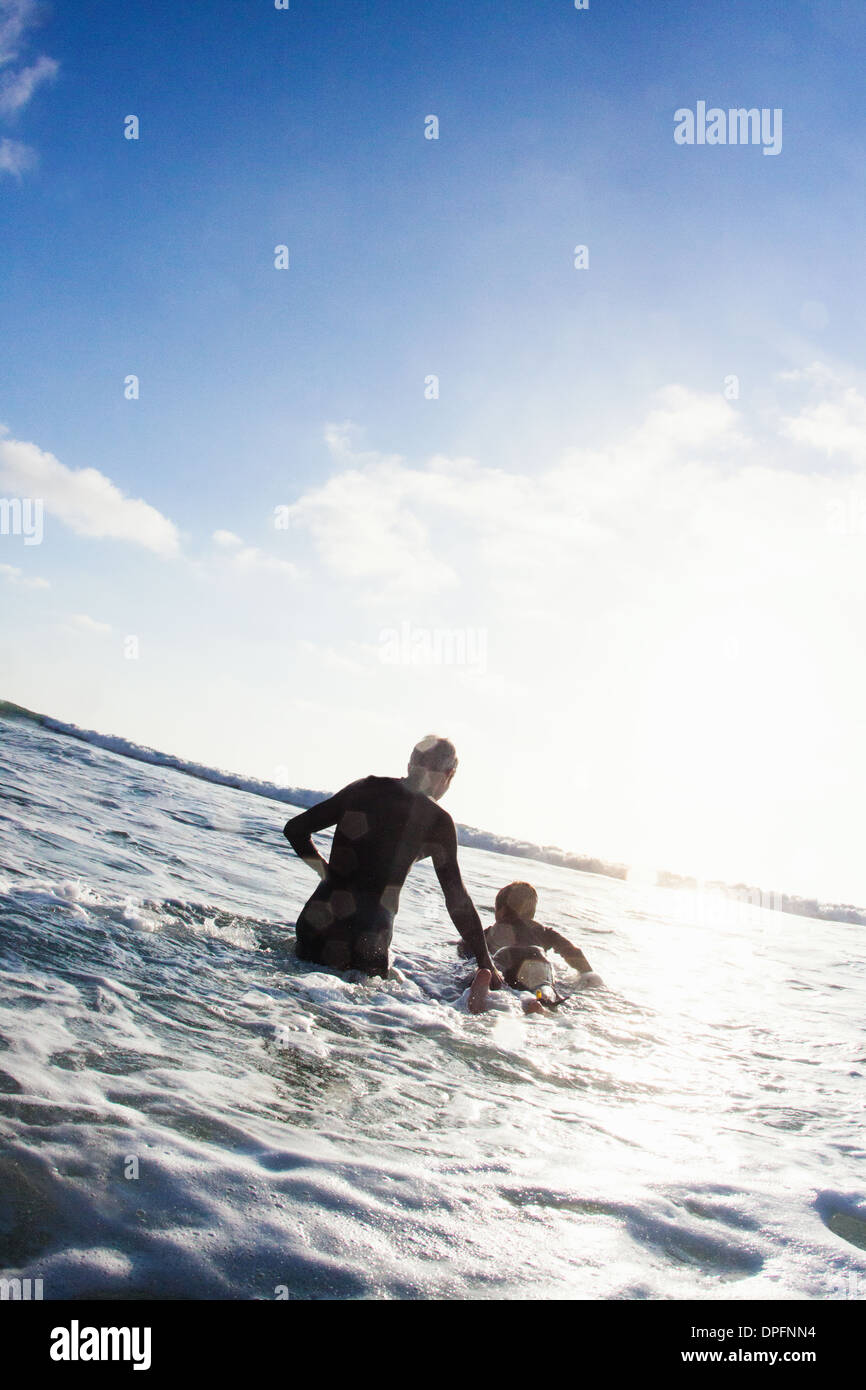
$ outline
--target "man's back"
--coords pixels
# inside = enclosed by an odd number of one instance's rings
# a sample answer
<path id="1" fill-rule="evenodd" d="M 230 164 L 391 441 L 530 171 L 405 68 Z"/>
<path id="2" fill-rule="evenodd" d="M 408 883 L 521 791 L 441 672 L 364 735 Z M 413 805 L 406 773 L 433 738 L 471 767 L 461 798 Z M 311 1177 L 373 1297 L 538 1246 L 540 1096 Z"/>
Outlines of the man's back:
<path id="1" fill-rule="evenodd" d="M 333 842 L 328 863 L 329 877 L 335 887 L 347 887 L 389 898 L 387 905 L 392 912 L 396 911 L 400 890 L 413 863 L 422 858 L 445 850 L 451 818 L 427 796 L 412 791 L 395 778 L 369 776 L 346 787 L 327 803 L 323 803 L 290 823 L 291 829 L 302 836 L 336 821 Z M 288 837 L 294 845 L 294 834 Z"/>

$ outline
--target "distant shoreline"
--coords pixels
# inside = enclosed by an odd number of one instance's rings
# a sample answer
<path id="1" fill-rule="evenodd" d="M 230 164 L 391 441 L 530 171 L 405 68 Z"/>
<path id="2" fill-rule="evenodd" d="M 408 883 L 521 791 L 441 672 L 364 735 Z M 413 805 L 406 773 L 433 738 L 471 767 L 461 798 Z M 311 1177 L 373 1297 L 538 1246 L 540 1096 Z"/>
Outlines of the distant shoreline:
<path id="1" fill-rule="evenodd" d="M 117 736 L 106 735 L 61 721 L 10 702 L 0 700 L 0 719 L 18 719 L 79 740 L 133 760 L 174 770 L 203 781 L 244 791 L 295 806 L 308 807 L 332 795 L 329 791 L 287 787 L 205 766 L 148 748 Z M 866 910 L 848 904 L 830 904 L 739 883 L 732 885 L 720 881 L 702 882 L 689 876 L 659 870 L 657 886 L 700 892 L 707 890 L 733 901 L 817 919 L 866 925 Z M 458 842 L 462 845 L 627 881 L 629 866 L 508 837 L 458 823 Z"/>

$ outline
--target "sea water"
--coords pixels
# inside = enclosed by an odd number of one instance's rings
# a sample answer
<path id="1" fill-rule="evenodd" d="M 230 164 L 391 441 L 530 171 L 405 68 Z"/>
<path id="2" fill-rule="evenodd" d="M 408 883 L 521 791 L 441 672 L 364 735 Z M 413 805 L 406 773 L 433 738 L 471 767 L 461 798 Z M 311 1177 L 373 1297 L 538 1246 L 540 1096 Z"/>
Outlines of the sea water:
<path id="1" fill-rule="evenodd" d="M 209 784 L 154 761 L 146 765 L 17 718 L 0 723 L 0 1277 L 41 1280 L 45 1298 L 599 1298 L 806 1299 L 866 1297 L 866 1178 L 863 1143 L 866 979 L 862 928 L 633 884 L 485 851 L 461 849 L 463 877 L 486 923 L 498 887 L 518 877 L 539 889 L 539 918 L 581 945 L 605 987 L 576 991 L 574 974 L 557 964 L 558 986 L 571 997 L 554 1013 L 525 1017 L 518 1008 L 472 1017 L 455 1006 L 467 977 L 430 863 L 412 869 L 395 927 L 393 979 L 366 981 L 330 973 L 295 959 L 292 923 L 316 881 L 281 837 L 287 806 L 245 790 Z"/>

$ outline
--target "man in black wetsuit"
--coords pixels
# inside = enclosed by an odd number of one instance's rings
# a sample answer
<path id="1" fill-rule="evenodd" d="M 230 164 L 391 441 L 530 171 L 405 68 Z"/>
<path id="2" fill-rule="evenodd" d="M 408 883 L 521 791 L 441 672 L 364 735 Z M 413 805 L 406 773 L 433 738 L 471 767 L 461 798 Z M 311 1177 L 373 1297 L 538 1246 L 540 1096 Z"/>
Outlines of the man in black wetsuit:
<path id="1" fill-rule="evenodd" d="M 450 741 L 430 735 L 414 747 L 404 779 L 370 776 L 350 784 L 330 798 L 288 821 L 283 832 L 294 850 L 323 880 L 302 910 L 296 924 L 296 947 L 299 958 L 340 970 L 355 968 L 371 975 L 387 975 L 393 923 L 405 879 L 414 862 L 430 856 L 452 921 L 480 967 L 491 970 L 494 989 L 503 983 L 491 960 L 479 918 L 463 884 L 458 865 L 456 832 L 451 816 L 436 804 L 450 784 L 457 766 L 456 751 Z M 312 834 L 332 825 L 336 826 L 329 859 L 326 863 L 313 844 Z"/>

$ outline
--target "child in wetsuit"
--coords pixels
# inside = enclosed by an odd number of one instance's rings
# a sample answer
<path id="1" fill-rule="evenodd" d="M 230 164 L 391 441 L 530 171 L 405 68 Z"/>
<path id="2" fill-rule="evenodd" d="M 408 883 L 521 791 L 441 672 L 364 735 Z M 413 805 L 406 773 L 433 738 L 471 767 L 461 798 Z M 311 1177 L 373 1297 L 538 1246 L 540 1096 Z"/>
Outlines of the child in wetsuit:
<path id="1" fill-rule="evenodd" d="M 600 983 L 582 950 L 552 928 L 545 927 L 533 919 L 538 902 L 536 890 L 527 882 L 513 882 L 498 891 L 494 904 L 495 920 L 485 931 L 485 940 L 494 963 L 508 985 L 526 993 L 522 1001 L 525 1012 L 537 1012 L 544 1006 L 553 1007 L 563 1000 L 554 986 L 553 973 L 545 953 L 549 949 L 553 950 L 583 977 L 582 983 Z M 478 971 L 466 995 L 466 1007 L 473 1013 L 482 1012 L 491 1006 L 487 988 L 489 984 L 488 971 Z M 466 956 L 462 941 L 458 947 L 459 954 Z"/>

